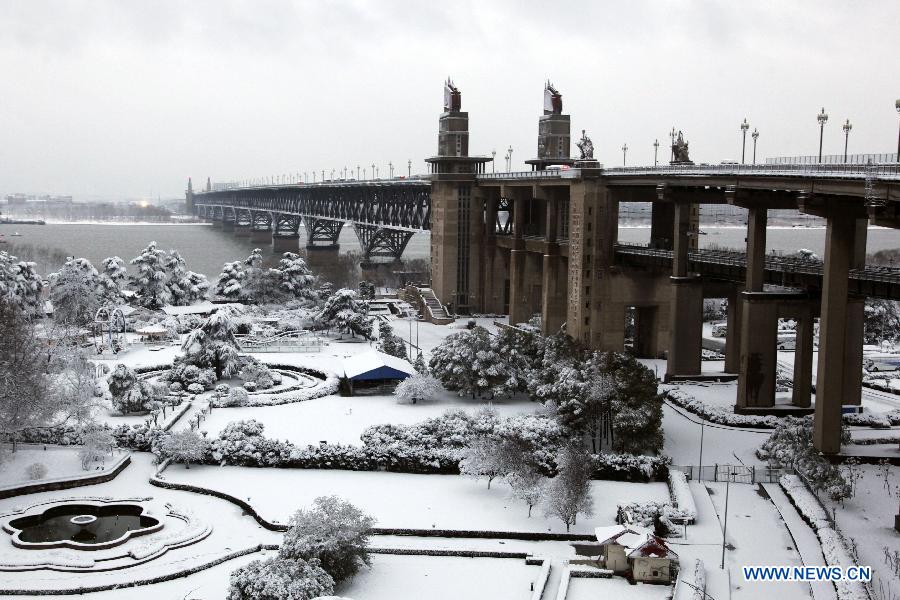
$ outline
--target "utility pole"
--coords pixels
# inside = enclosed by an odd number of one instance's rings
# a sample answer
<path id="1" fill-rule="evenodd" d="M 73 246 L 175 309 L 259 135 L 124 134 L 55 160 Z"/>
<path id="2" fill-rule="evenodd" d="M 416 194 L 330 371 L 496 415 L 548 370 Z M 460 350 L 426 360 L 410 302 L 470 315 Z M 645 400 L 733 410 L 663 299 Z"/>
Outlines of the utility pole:
<path id="1" fill-rule="evenodd" d="M 721 564 L 720 568 L 724 569 L 725 554 L 726 546 L 727 523 L 728 517 L 728 504 L 730 485 L 730 480 L 726 480 L 726 494 L 724 516 L 723 536 L 722 545 L 722 553 Z"/>

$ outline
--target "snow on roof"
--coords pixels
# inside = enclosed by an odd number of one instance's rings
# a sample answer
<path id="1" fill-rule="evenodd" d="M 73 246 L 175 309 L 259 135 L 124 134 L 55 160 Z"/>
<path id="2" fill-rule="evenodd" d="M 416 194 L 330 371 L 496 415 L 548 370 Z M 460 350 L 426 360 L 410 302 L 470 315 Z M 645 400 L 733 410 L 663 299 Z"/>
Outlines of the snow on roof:
<path id="1" fill-rule="evenodd" d="M 160 325 L 148 325 L 136 330 L 135 332 L 139 334 L 163 334 L 168 332 L 167 328 Z"/>
<path id="2" fill-rule="evenodd" d="M 652 556 L 666 558 L 677 558 L 677 554 L 668 547 L 663 540 L 652 534 L 648 528 L 632 525 L 618 525 L 595 528 L 595 534 L 600 544 L 615 543 L 625 548 L 629 557 L 647 557 Z"/>
<path id="3" fill-rule="evenodd" d="M 416 372 L 412 365 L 406 360 L 376 351 L 370 351 L 342 359 L 344 376 L 350 379 L 377 378 L 365 375 L 385 374 L 390 376 L 385 378 L 406 378 L 403 376 L 413 376 Z"/>
<path id="4" fill-rule="evenodd" d="M 168 305 L 162 307 L 162 311 L 166 314 L 171 316 L 175 316 L 191 314 L 208 314 L 216 310 L 221 305 L 216 305 L 209 301 L 203 301 L 192 305 L 184 306 L 172 306 Z"/>
<path id="5" fill-rule="evenodd" d="M 665 543 L 662 539 L 652 534 L 648 534 L 646 540 L 641 544 L 632 550 L 628 555 L 630 557 L 647 557 L 670 558 L 678 559 L 678 555 L 670 548 Z"/>

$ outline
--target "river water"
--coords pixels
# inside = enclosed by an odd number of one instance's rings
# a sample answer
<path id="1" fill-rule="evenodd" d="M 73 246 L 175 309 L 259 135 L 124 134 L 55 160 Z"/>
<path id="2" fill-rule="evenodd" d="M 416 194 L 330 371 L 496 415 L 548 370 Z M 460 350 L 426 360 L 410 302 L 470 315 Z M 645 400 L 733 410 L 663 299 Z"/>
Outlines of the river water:
<path id="1" fill-rule="evenodd" d="M 97 267 L 105 257 L 119 256 L 127 262 L 152 240 L 165 250 L 177 249 L 185 259 L 189 269 L 205 274 L 212 279 L 220 273 L 224 263 L 245 258 L 255 246 L 248 238 L 238 237 L 205 224 L 49 224 L 45 225 L 0 225 L 0 238 L 10 243 L 0 245 L 0 249 L 16 253 L 17 246 L 26 245 L 41 246 L 60 251 L 54 256 L 34 256 L 40 273 L 49 273 L 58 268 L 60 258 L 69 255 L 87 258 Z M 785 228 L 769 228 L 767 235 L 767 251 L 791 252 L 804 247 L 822 256 L 824 250 L 825 228 L 789 227 Z M 737 226 L 702 226 L 701 247 L 716 246 L 730 248 L 744 247 L 745 228 Z M 900 232 L 891 229 L 871 228 L 868 233 L 867 251 L 871 253 L 884 249 L 900 248 Z M 430 252 L 430 233 L 424 232 L 413 235 L 404 255 L 405 259 L 428 259 Z M 649 239 L 649 227 L 619 227 L 620 242 L 646 243 Z M 341 254 L 359 253 L 359 244 L 351 226 L 343 229 L 340 238 Z M 304 241 L 301 227 L 301 249 Z"/>

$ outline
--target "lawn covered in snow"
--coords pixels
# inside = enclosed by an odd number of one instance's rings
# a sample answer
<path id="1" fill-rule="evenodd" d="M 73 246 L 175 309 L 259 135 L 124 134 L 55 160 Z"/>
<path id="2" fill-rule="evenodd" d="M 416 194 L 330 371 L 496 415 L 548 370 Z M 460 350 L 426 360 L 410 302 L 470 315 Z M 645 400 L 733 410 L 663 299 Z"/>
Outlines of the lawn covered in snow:
<path id="1" fill-rule="evenodd" d="M 644 584 L 640 583 L 633 585 L 629 584 L 627 580 L 621 577 L 613 577 L 609 579 L 595 578 L 570 578 L 566 600 L 596 600 L 602 598 L 625 600 L 664 600 L 670 597 L 673 587 L 666 585 Z"/>
<path id="2" fill-rule="evenodd" d="M 373 424 L 413 424 L 431 417 L 436 417 L 451 409 L 463 409 L 473 412 L 481 407 L 490 405 L 502 416 L 533 412 L 542 406 L 525 398 L 489 402 L 483 399 L 460 398 L 454 393 L 443 391 L 439 398 L 415 404 L 398 404 L 393 395 L 382 395 L 343 397 L 333 395 L 302 402 L 273 406 L 249 407 L 214 409 L 201 427 L 213 438 L 232 421 L 254 419 L 265 425 L 265 437 L 287 440 L 299 445 L 317 444 L 321 441 L 346 444 L 359 444 L 362 431 Z"/>
<path id="3" fill-rule="evenodd" d="M 41 445 L 19 445 L 15 453 L 10 452 L 8 444 L 5 448 L 4 458 L 0 462 L 0 485 L 5 486 L 36 482 L 41 480 L 33 480 L 28 476 L 27 468 L 34 463 L 40 463 L 47 467 L 48 472 L 43 479 L 52 479 L 89 474 L 82 467 L 78 453 L 79 447 L 62 447 L 48 446 L 45 451 Z M 117 454 L 106 461 L 110 464 L 119 458 Z"/>
<path id="4" fill-rule="evenodd" d="M 511 499 L 508 486 L 495 480 L 488 491 L 486 480 L 476 480 L 456 475 L 425 475 L 379 472 L 297 469 L 266 469 L 243 467 L 192 466 L 188 471 L 181 466 L 172 466 L 164 472 L 166 480 L 196 485 L 222 491 L 247 501 L 268 520 L 286 522 L 294 511 L 309 504 L 318 496 L 336 494 L 354 504 L 377 519 L 377 528 L 433 528 L 505 531 L 542 531 L 565 532 L 565 526 L 557 519 L 546 519 L 536 507 L 532 518 L 527 517 L 527 507 L 523 502 Z M 613 524 L 618 503 L 649 500 L 662 501 L 669 499 L 666 483 L 647 484 L 605 481 L 593 481 L 594 517 L 579 517 L 573 532 L 590 533 L 595 526 Z"/>

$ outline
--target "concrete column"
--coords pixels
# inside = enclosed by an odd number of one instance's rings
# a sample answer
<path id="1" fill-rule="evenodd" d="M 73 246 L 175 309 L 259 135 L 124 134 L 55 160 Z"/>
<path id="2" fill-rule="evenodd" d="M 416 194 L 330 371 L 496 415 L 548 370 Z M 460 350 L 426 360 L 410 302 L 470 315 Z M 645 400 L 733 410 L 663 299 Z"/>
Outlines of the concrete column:
<path id="1" fill-rule="evenodd" d="M 250 233 L 250 241 L 254 243 L 270 243 L 272 240 L 272 229 L 252 229 Z"/>
<path id="2" fill-rule="evenodd" d="M 524 250 L 512 250 L 510 254 L 510 281 L 509 322 L 513 325 L 527 321 L 530 316 L 527 294 L 531 291 L 526 288 L 526 264 L 527 252 Z"/>
<path id="3" fill-rule="evenodd" d="M 828 454 L 839 453 L 841 444 L 840 437 L 845 388 L 843 383 L 845 348 L 847 342 L 848 294 L 848 277 L 855 246 L 856 220 L 841 214 L 827 216 L 819 350 L 816 387 L 817 397 L 815 408 L 814 446 L 818 451 Z"/>
<path id="4" fill-rule="evenodd" d="M 740 368 L 740 358 L 742 323 L 743 301 L 741 297 L 741 290 L 735 288 L 727 298 L 727 313 L 725 353 L 724 369 L 726 373 L 738 373 Z"/>
<path id="5" fill-rule="evenodd" d="M 812 369 L 812 358 L 814 347 L 814 321 L 811 309 L 807 306 L 802 315 L 797 320 L 793 373 L 792 405 L 803 407 L 809 407 L 811 403 Z"/>
<path id="6" fill-rule="evenodd" d="M 691 246 L 691 219 L 692 203 L 680 203 L 675 204 L 675 209 L 673 235 L 673 270 L 672 277 L 681 278 L 687 277 L 688 273 L 688 251 Z"/>
<path id="7" fill-rule="evenodd" d="M 237 237 L 251 237 L 252 231 L 252 227 L 249 225 L 235 225 L 234 230 L 234 235 Z"/>
<path id="8" fill-rule="evenodd" d="M 634 344 L 633 349 L 636 356 L 642 358 L 657 358 L 658 338 L 657 340 L 658 330 L 657 320 L 658 316 L 658 308 L 654 306 L 648 307 L 635 307 L 634 311 L 635 327 Z"/>
<path id="9" fill-rule="evenodd" d="M 545 200 L 545 220 L 546 224 L 545 241 L 552 244 L 557 242 L 558 234 L 558 202 L 556 194 L 551 191 L 542 190 Z"/>
<path id="10" fill-rule="evenodd" d="M 675 217 L 674 208 L 674 204 L 670 202 L 653 202 L 651 206 L 651 221 L 650 244 L 651 248 L 673 250 L 673 243 L 672 234 L 674 230 L 674 221 Z"/>
<path id="11" fill-rule="evenodd" d="M 666 378 L 676 375 L 696 375 L 701 373 L 702 327 L 702 306 L 703 302 L 702 285 L 696 278 L 680 278 L 672 277 L 671 282 L 670 336 Z"/>
<path id="12" fill-rule="evenodd" d="M 744 292 L 743 296 L 741 348 L 737 398 L 737 408 L 761 408 L 774 406 L 777 356 L 776 350 L 778 309 L 777 301 L 767 298 L 765 293 Z"/>
<path id="13" fill-rule="evenodd" d="M 299 252 L 299 235 L 296 234 L 287 236 L 283 235 L 272 235 L 272 248 L 274 253 L 280 254 L 286 252 Z"/>
<path id="14" fill-rule="evenodd" d="M 845 337 L 844 352 L 842 364 L 843 370 L 843 397 L 842 404 L 847 405 L 861 405 L 861 399 L 863 358 L 864 326 L 865 317 L 864 312 L 865 301 L 861 298 L 848 298 L 847 309 L 845 323 Z"/>
<path id="15" fill-rule="evenodd" d="M 542 332 L 546 335 L 555 334 L 566 320 L 567 308 L 568 267 L 563 257 L 558 254 L 545 254 L 543 258 L 542 303 Z"/>
<path id="16" fill-rule="evenodd" d="M 747 262 L 746 277 L 746 292 L 763 292 L 766 243 L 767 209 L 754 207 L 748 210 L 747 247 L 746 257 Z"/>

